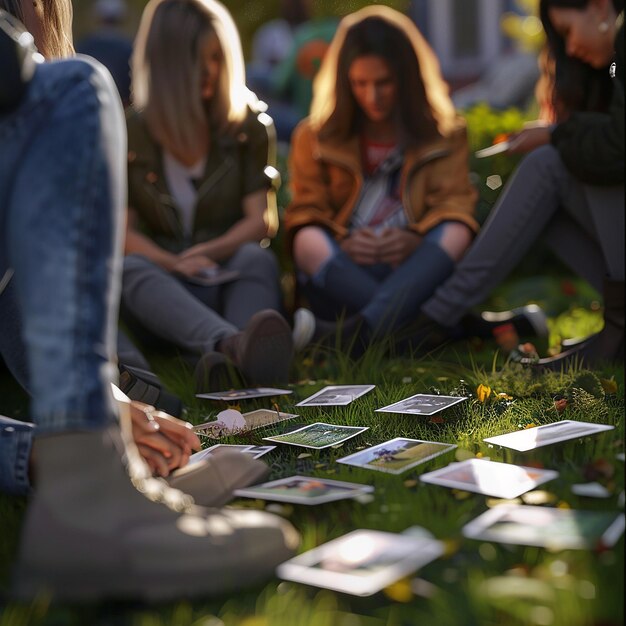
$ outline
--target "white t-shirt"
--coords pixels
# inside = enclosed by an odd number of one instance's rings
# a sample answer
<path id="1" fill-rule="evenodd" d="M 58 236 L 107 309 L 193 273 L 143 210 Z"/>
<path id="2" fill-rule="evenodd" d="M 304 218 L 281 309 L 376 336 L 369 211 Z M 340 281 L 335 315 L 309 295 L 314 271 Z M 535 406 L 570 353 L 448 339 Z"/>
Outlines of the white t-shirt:
<path id="1" fill-rule="evenodd" d="M 179 212 L 184 234 L 187 238 L 191 236 L 194 222 L 197 197 L 197 190 L 193 181 L 202 178 L 206 164 L 206 156 L 191 167 L 186 166 L 176 159 L 171 153 L 164 151 L 164 168 L 167 185 L 171 195 L 174 199 Z"/>

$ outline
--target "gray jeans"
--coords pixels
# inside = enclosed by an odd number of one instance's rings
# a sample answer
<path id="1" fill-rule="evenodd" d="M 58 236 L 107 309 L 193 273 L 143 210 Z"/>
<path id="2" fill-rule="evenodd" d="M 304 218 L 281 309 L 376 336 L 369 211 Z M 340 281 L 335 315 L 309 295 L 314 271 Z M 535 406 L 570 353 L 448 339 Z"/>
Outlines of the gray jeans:
<path id="1" fill-rule="evenodd" d="M 453 273 L 422 307 L 422 311 L 441 325 L 452 326 L 459 322 L 469 309 L 485 300 L 495 287 L 512 271 L 540 237 L 545 237 L 552 250 L 576 273 L 601 292 L 604 278 L 608 277 L 614 280 L 624 280 L 624 186 L 602 187 L 581 184 L 568 172 L 554 147 L 549 145 L 531 152 L 520 164 L 506 186 L 478 236 Z"/>
<path id="2" fill-rule="evenodd" d="M 153 341 L 157 339 L 168 343 L 189 353 L 199 355 L 212 350 L 221 339 L 235 334 L 246 325 L 252 315 L 263 309 L 280 310 L 281 298 L 278 265 L 272 252 L 253 243 L 246 243 L 222 266 L 241 272 L 237 280 L 217 286 L 203 287 L 192 285 L 164 270 L 144 257 L 136 255 L 125 256 L 122 286 L 122 316 L 132 329 L 141 329 Z"/>

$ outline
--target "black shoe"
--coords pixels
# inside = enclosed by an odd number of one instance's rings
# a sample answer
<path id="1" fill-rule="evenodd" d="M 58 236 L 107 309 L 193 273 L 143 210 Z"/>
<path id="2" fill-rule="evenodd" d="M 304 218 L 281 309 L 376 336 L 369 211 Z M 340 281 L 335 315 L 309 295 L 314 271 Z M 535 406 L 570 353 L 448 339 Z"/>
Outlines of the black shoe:
<path id="1" fill-rule="evenodd" d="M 152 372 L 126 365 L 120 364 L 119 388 L 132 400 L 138 401 L 148 404 L 173 416 L 178 417 L 181 415 L 183 406 L 181 399 L 164 389 L 160 379 Z"/>
<path id="2" fill-rule="evenodd" d="M 196 365 L 194 372 L 194 377 L 196 393 L 204 393 L 214 391 L 221 391 L 238 388 L 242 386 L 243 382 L 241 374 L 230 360 L 218 351 L 210 351 L 201 356 Z"/>
<path id="3" fill-rule="evenodd" d="M 512 325 L 519 338 L 548 337 L 549 333 L 546 316 L 543 310 L 537 305 L 532 304 L 500 312 L 483 311 L 480 315 L 469 315 L 464 318 L 463 325 L 468 335 L 483 338 L 492 338 L 499 328 Z"/>

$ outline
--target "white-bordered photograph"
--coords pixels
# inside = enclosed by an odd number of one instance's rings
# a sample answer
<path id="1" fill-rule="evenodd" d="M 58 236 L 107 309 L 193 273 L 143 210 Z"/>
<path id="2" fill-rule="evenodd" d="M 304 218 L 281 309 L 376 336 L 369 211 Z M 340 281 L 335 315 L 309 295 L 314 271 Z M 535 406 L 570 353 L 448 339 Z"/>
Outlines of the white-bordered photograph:
<path id="1" fill-rule="evenodd" d="M 364 395 L 376 387 L 373 385 L 336 385 L 334 386 L 327 386 L 307 398 L 296 404 L 296 406 L 338 406 L 347 405 L 356 399 Z"/>
<path id="2" fill-rule="evenodd" d="M 262 438 L 262 440 L 315 449 L 322 449 L 343 443 L 347 440 L 360 434 L 369 429 L 368 427 L 343 426 L 317 422 L 284 434 Z"/>
<path id="3" fill-rule="evenodd" d="M 624 532 L 625 518 L 621 512 L 563 509 L 538 506 L 504 504 L 488 510 L 464 526 L 462 530 L 463 535 L 472 539 L 518 545 L 538 546 L 554 550 L 603 548 L 608 548 L 614 545 Z"/>
<path id="4" fill-rule="evenodd" d="M 485 442 L 519 451 L 525 451 L 568 440 L 587 436 L 614 429 L 612 425 L 590 423 L 571 420 L 562 421 L 491 437 L 484 439 Z"/>
<path id="5" fill-rule="evenodd" d="M 270 452 L 276 448 L 276 446 L 270 445 L 250 445 L 247 450 L 242 450 L 242 453 L 251 455 L 254 458 L 259 458 Z"/>
<path id="6" fill-rule="evenodd" d="M 468 399 L 467 397 L 448 396 L 424 394 L 417 394 L 390 405 L 377 409 L 376 412 L 380 412 L 421 415 L 433 415 L 441 411 Z"/>
<path id="7" fill-rule="evenodd" d="M 196 398 L 231 401 L 245 399 L 251 399 L 255 398 L 291 394 L 293 390 L 267 387 L 252 388 L 233 390 L 229 390 L 196 394 Z"/>
<path id="8" fill-rule="evenodd" d="M 443 543 L 434 539 L 416 537 L 380 531 L 358 529 L 297 556 L 282 564 L 277 569 L 277 576 L 283 579 L 358 596 L 368 596 L 377 592 L 413 572 L 442 555 L 444 551 Z"/>
<path id="9" fill-rule="evenodd" d="M 420 480 L 427 483 L 486 495 L 498 498 L 511 499 L 529 491 L 540 485 L 558 477 L 557 471 L 515 465 L 506 463 L 474 458 L 459 462 L 454 462 L 443 468 L 421 475 Z"/>
<path id="10" fill-rule="evenodd" d="M 366 494 L 375 491 L 373 486 L 297 475 L 233 491 L 235 496 L 292 503 L 295 504 L 316 505 Z"/>
<path id="11" fill-rule="evenodd" d="M 219 413 L 215 420 L 202 423 L 194 426 L 193 429 L 196 434 L 210 438 L 217 439 L 234 434 L 254 430 L 298 417 L 297 414 L 286 413 L 272 409 L 258 409 L 243 414 L 233 409 L 228 409 Z"/>
<path id="12" fill-rule="evenodd" d="M 217 444 L 190 455 L 188 463 L 190 465 L 198 462 L 209 456 L 218 455 L 222 452 L 228 450 L 242 452 L 247 452 L 255 446 L 247 445 L 225 444 Z"/>
<path id="13" fill-rule="evenodd" d="M 400 474 L 416 466 L 426 462 L 457 447 L 456 445 L 412 439 L 398 437 L 383 443 L 373 446 L 336 460 L 340 463 L 393 474 Z"/>

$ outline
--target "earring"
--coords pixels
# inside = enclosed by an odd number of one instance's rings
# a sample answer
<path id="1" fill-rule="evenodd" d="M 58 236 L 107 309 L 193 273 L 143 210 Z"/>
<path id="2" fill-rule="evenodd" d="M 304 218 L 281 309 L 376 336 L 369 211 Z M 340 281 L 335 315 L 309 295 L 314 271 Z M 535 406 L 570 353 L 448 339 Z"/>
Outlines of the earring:
<path id="1" fill-rule="evenodd" d="M 604 21 L 603 21 L 598 24 L 598 28 L 599 32 L 604 33 L 605 33 L 609 30 L 609 26 L 608 22 Z"/>

